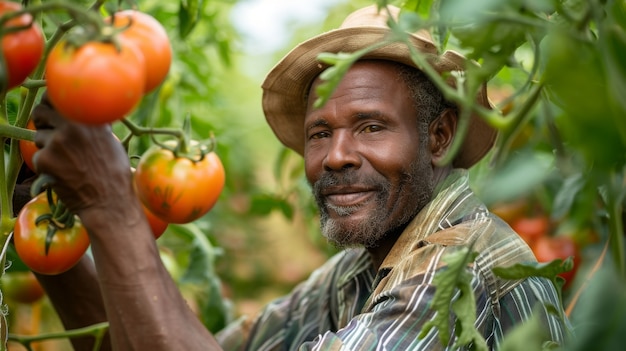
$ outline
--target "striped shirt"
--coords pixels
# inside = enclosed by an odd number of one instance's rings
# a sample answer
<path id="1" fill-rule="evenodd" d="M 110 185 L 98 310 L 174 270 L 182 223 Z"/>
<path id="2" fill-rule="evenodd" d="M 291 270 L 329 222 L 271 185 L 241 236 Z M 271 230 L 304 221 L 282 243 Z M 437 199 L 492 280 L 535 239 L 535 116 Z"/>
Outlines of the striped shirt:
<path id="1" fill-rule="evenodd" d="M 493 274 L 492 269 L 535 260 L 531 250 L 524 242 L 506 223 L 489 212 L 469 188 L 468 171 L 455 169 L 436 189 L 434 198 L 410 223 L 400 236 L 377 271 L 374 267 L 367 251 L 363 249 L 346 249 L 334 256 L 289 294 L 270 303 L 253 322 L 239 321 L 216 335 L 225 350 L 267 351 L 272 350 L 435 350 L 451 349 L 456 340 L 454 336 L 455 316 L 450 312 L 451 339 L 448 345 L 442 346 L 435 327 L 426 336 L 419 338 L 421 329 L 436 313 L 431 304 L 436 289 L 433 283 L 434 274 L 445 266 L 442 257 L 471 243 L 478 255 L 467 269 L 472 275 L 471 285 L 476 302 L 476 317 L 475 326 L 485 339 L 490 349 L 496 349 L 505 334 L 533 314 L 537 316 L 547 332 L 549 340 L 562 343 L 565 337 L 564 317 L 555 316 L 546 305 L 551 305 L 563 311 L 555 286 L 547 279 L 533 277 L 519 281 L 502 280 Z"/>

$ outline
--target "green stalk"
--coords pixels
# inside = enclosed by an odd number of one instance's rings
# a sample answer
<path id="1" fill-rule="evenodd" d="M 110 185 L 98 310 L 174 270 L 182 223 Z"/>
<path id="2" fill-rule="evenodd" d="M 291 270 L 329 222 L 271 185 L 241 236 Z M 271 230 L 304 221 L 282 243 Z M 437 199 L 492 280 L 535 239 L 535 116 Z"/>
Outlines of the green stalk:
<path id="1" fill-rule="evenodd" d="M 9 334 L 7 338 L 11 341 L 17 342 L 27 347 L 33 342 L 36 342 L 46 340 L 70 338 L 88 336 L 92 336 L 96 338 L 96 342 L 94 346 L 94 350 L 98 350 L 102 340 L 102 338 L 108 329 L 110 323 L 106 322 L 102 322 L 85 327 L 59 332 L 44 333 L 36 335 L 21 335 Z"/>
<path id="2" fill-rule="evenodd" d="M 622 221 L 623 201 L 626 192 L 624 189 L 624 179 L 623 174 L 613 174 L 611 181 L 612 183 L 610 188 L 607 192 L 607 210 L 609 214 L 609 239 L 611 243 L 611 250 L 615 265 L 621 277 L 626 277 L 626 265 L 624 249 L 624 229 Z"/>

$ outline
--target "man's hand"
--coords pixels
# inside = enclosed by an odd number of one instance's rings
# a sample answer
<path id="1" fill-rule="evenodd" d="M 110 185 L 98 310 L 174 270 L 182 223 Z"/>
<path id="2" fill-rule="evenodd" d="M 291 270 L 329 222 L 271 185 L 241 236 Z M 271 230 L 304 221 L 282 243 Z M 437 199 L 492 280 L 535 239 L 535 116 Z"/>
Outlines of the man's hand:
<path id="1" fill-rule="evenodd" d="M 114 136 L 109 125 L 89 126 L 67 120 L 57 112 L 44 94 L 40 103 L 33 110 L 32 118 L 37 129 L 34 142 L 40 149 L 35 155 L 33 161 L 38 173 L 53 176 L 52 185 L 55 191 L 71 211 L 80 215 L 81 211 L 94 208 L 109 208 L 124 200 L 132 178 L 128 156 L 120 143 Z"/>

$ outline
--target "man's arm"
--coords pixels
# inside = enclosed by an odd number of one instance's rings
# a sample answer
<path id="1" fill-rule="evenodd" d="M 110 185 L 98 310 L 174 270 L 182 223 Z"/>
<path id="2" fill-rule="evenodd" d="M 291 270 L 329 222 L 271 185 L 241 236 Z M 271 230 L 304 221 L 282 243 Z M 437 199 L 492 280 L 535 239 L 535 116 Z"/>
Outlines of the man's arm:
<path id="1" fill-rule="evenodd" d="M 126 152 L 112 134 L 109 126 L 87 126 L 67 121 L 56 112 L 44 96 L 41 103 L 34 110 L 33 117 L 37 130 L 35 141 L 40 149 L 35 156 L 34 162 L 38 172 L 50 175 L 54 178 L 52 185 L 56 193 L 69 209 L 78 215 L 89 233 L 97 278 L 106 315 L 110 325 L 111 347 L 115 350 L 218 350 L 219 346 L 186 303 L 173 280 L 162 264 L 156 244 L 139 202 L 133 191 L 131 170 Z M 61 310 L 67 306 L 56 305 Z M 69 318 L 77 317 L 70 313 Z"/>
<path id="2" fill-rule="evenodd" d="M 92 260 L 85 255 L 78 264 L 66 272 L 55 276 L 35 274 L 45 291 L 50 301 L 55 308 L 60 319 L 66 329 L 75 329 L 103 322 L 107 320 L 98 281 Z M 75 351 L 91 351 L 95 341 L 92 337 L 70 338 Z M 100 348 L 101 351 L 111 350 L 110 339 L 107 333 Z"/>

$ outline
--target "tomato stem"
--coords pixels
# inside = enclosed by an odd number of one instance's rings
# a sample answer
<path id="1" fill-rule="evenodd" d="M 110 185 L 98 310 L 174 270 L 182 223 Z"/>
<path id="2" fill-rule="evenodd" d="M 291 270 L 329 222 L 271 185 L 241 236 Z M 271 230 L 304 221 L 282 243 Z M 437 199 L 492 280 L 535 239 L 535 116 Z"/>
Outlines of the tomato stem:
<path id="1" fill-rule="evenodd" d="M 102 339 L 109 327 L 109 322 L 103 322 L 81 328 L 73 329 L 60 332 L 42 333 L 35 335 L 23 335 L 9 334 L 8 339 L 24 345 L 44 340 L 71 338 L 85 336 L 91 336 L 97 338 L 96 344 L 101 343 Z"/>
<path id="2" fill-rule="evenodd" d="M 183 131 L 179 128 L 171 128 L 149 127 L 142 127 L 138 125 L 126 118 L 120 120 L 128 128 L 132 135 L 136 136 L 149 135 L 170 135 L 179 139 L 183 136 Z"/>

